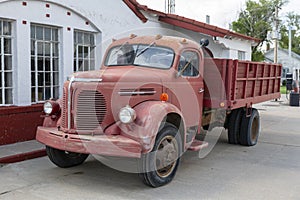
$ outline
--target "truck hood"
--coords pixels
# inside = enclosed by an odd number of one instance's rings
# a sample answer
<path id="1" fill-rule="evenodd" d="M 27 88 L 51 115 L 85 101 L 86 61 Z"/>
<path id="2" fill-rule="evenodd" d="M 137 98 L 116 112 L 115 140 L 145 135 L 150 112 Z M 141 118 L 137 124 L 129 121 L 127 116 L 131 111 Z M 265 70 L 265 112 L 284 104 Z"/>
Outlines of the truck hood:
<path id="1" fill-rule="evenodd" d="M 93 79 L 102 79 L 102 82 L 111 82 L 115 83 L 122 82 L 142 82 L 157 83 L 161 83 L 164 79 L 166 75 L 165 70 L 154 69 L 148 68 L 121 66 L 117 66 L 119 67 L 109 67 L 101 70 L 85 72 L 80 72 L 73 74 L 74 78 Z"/>

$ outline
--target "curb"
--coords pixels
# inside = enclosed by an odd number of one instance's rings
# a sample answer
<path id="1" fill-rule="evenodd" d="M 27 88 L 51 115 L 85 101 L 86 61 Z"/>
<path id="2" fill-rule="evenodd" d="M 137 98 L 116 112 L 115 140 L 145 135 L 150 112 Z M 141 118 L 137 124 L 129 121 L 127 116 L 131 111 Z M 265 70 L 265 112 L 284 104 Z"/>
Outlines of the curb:
<path id="1" fill-rule="evenodd" d="M 5 157 L 1 158 L 0 159 L 0 163 L 3 164 L 8 164 L 20 162 L 27 160 L 33 159 L 46 156 L 46 150 L 44 149 L 40 149 L 42 150 L 38 150 L 30 152 L 22 153 Z"/>

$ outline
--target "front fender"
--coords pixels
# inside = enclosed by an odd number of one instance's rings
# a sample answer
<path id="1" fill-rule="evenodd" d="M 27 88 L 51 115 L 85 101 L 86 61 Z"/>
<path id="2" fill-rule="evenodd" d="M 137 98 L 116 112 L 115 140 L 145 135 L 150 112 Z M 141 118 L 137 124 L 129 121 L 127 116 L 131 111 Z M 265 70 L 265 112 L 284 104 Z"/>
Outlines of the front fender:
<path id="1" fill-rule="evenodd" d="M 182 114 L 179 109 L 175 106 L 169 103 L 157 101 L 148 101 L 138 105 L 134 108 L 136 112 L 137 117 L 134 123 L 129 124 L 125 124 L 119 123 L 119 127 L 121 130 L 121 134 L 132 139 L 137 141 L 141 143 L 143 147 L 143 153 L 147 153 L 151 151 L 154 145 L 156 137 L 162 122 L 168 114 L 173 113 L 179 114 L 183 120 Z"/>

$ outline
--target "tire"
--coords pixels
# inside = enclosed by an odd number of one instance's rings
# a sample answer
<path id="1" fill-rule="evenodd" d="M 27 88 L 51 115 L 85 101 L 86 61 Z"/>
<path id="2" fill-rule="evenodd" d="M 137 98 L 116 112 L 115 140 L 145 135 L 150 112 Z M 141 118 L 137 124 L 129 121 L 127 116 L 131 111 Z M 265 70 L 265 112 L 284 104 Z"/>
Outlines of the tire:
<path id="1" fill-rule="evenodd" d="M 229 117 L 228 130 L 228 143 L 231 144 L 239 144 L 240 130 L 241 126 L 242 116 L 244 115 L 244 111 L 241 107 L 240 109 L 233 110 Z"/>
<path id="2" fill-rule="evenodd" d="M 246 117 L 246 115 L 243 116 L 241 125 L 240 138 L 240 144 L 246 146 L 255 146 L 257 143 L 259 135 L 260 129 L 260 118 L 259 113 L 256 109 L 252 109 L 252 113 L 250 117 Z"/>
<path id="3" fill-rule="evenodd" d="M 64 168 L 68 168 L 80 165 L 81 164 L 87 159 L 88 155 L 86 154 L 82 154 L 64 151 L 60 150 L 47 146 L 46 147 L 46 151 L 49 158 L 53 163 L 59 167 Z"/>
<path id="4" fill-rule="evenodd" d="M 182 142 L 180 134 L 177 128 L 173 124 L 166 123 L 164 127 L 160 130 L 158 134 L 152 151 L 142 157 L 140 169 L 141 170 L 139 175 L 140 177 L 146 185 L 156 188 L 167 184 L 171 182 L 175 176 L 177 171 L 180 160 L 180 156 L 182 151 Z M 159 151 L 161 155 L 159 157 Z"/>

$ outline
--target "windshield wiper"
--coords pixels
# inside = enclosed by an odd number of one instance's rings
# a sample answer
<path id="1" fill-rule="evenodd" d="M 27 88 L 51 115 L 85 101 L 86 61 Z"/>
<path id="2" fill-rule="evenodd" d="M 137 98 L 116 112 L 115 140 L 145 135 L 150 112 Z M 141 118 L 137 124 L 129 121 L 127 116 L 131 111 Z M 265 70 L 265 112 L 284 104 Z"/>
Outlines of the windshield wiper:
<path id="1" fill-rule="evenodd" d="M 145 53 L 145 52 L 155 44 L 154 40 L 153 42 L 146 47 L 142 50 L 140 50 L 142 51 L 135 56 L 138 57 Z"/>

